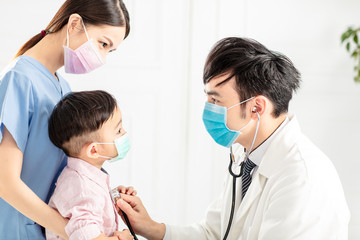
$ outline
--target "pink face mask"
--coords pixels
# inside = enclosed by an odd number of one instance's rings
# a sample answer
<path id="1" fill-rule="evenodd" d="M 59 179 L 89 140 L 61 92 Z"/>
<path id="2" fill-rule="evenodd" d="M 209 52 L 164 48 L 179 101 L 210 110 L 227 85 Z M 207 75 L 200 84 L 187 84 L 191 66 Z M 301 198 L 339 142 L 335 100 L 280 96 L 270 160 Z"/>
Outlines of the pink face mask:
<path id="1" fill-rule="evenodd" d="M 98 50 L 91 39 L 89 39 L 84 23 L 82 22 L 85 32 L 88 41 L 83 44 L 79 47 L 73 51 L 69 46 L 69 33 L 67 29 L 67 46 L 63 46 L 64 48 L 64 64 L 66 73 L 78 74 L 87 73 L 103 65 L 104 62 Z"/>

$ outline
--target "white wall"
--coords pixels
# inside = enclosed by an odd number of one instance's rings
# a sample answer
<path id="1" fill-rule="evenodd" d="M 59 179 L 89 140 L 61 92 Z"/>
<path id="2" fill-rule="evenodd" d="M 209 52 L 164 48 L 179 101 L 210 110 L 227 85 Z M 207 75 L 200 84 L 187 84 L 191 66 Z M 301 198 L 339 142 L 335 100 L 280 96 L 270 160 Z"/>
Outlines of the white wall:
<path id="1" fill-rule="evenodd" d="M 291 111 L 296 113 L 304 131 L 332 160 L 341 178 L 352 215 L 349 239 L 360 239 L 360 214 L 357 170 L 360 166 L 360 158 L 357 150 L 360 131 L 360 85 L 353 82 L 352 61 L 339 41 L 341 33 L 350 25 L 360 26 L 359 12 L 360 0 L 320 0 L 316 1 L 272 0 L 180 0 L 176 1 L 155 0 L 151 1 L 125 0 L 131 15 L 131 34 L 116 51 L 108 57 L 108 64 L 92 73 L 82 76 L 69 75 L 60 70 L 64 77 L 68 79 L 74 90 L 104 89 L 115 95 L 123 112 L 125 124 L 131 136 L 132 150 L 124 161 L 105 166 L 112 176 L 112 185 L 122 184 L 135 186 L 152 216 L 159 221 L 176 224 L 188 224 L 201 219 L 207 206 L 219 193 L 228 162 L 228 152 L 213 142 L 204 129 L 201 118 L 204 101 L 202 78 L 202 70 L 206 56 L 214 43 L 221 38 L 229 36 L 242 36 L 254 38 L 269 48 L 283 53 L 291 58 L 303 76 L 302 87 L 291 103 Z M 27 0 L 0 1 L 0 69 L 5 66 L 24 42 L 45 27 L 63 1 Z"/>

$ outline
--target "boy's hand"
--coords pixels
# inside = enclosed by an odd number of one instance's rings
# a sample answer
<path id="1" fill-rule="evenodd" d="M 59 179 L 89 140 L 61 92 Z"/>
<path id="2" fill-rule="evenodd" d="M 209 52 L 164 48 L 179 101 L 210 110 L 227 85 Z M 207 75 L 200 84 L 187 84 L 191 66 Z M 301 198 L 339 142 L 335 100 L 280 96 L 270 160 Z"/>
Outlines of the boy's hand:
<path id="1" fill-rule="evenodd" d="M 122 232 L 116 231 L 114 234 L 114 236 L 117 236 L 119 240 L 133 240 L 134 238 L 131 234 L 129 230 L 128 229 L 124 229 Z"/>
<path id="2" fill-rule="evenodd" d="M 128 187 L 125 187 L 121 185 L 117 187 L 117 188 L 120 193 L 134 196 L 137 195 L 137 191 L 135 190 L 134 189 L 132 186 Z"/>

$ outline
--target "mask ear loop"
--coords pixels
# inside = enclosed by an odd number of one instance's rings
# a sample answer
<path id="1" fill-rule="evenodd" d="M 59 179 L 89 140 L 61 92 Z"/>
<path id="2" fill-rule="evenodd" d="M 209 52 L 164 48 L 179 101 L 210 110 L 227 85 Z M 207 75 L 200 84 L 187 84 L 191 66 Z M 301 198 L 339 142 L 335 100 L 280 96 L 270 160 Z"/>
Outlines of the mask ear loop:
<path id="1" fill-rule="evenodd" d="M 116 144 L 114 143 L 106 143 L 94 142 L 94 144 L 105 144 L 103 145 Z M 111 159 L 113 157 L 111 157 L 100 155 L 97 156 L 99 157 Z"/>
<path id="2" fill-rule="evenodd" d="M 103 158 L 111 159 L 113 157 L 111 157 L 100 155 L 97 156 Z"/>
<path id="3" fill-rule="evenodd" d="M 251 98 L 245 100 L 232 106 L 226 109 L 229 110 L 234 107 L 242 104 L 248 101 L 249 101 L 255 97 L 251 97 Z M 245 126 L 241 127 L 238 131 L 241 131 L 243 129 L 253 121 L 252 118 Z"/>
<path id="4" fill-rule="evenodd" d="M 69 47 L 69 32 L 67 27 L 67 38 L 66 40 L 67 44 L 68 49 Z"/>
<path id="5" fill-rule="evenodd" d="M 237 131 L 241 131 L 249 125 L 253 120 L 252 118 L 245 126 L 242 127 Z"/>
<path id="6" fill-rule="evenodd" d="M 87 38 L 89 41 L 89 39 L 86 28 L 85 27 L 83 20 L 81 19 L 84 30 Z"/>
<path id="7" fill-rule="evenodd" d="M 89 39 L 86 28 L 85 27 L 83 20 L 81 19 L 82 24 L 87 38 L 88 41 Z M 67 46 L 69 49 L 69 32 L 67 27 Z"/>
<path id="8" fill-rule="evenodd" d="M 260 116 L 258 112 L 256 112 L 258 119 L 256 128 L 253 140 L 251 145 L 249 149 L 250 150 L 245 153 L 245 157 L 243 152 L 242 156 L 239 158 L 243 160 L 240 161 L 239 167 L 243 161 L 244 163 L 248 157 L 252 149 L 258 133 L 259 126 L 260 120 Z M 232 145 L 230 148 L 230 152 L 233 163 L 235 163 L 235 162 L 232 150 Z M 252 119 L 250 122 L 240 129 L 241 132 L 241 129 L 245 128 L 249 123 L 253 121 Z"/>
<path id="9" fill-rule="evenodd" d="M 251 97 L 251 98 L 245 100 L 232 106 L 226 109 L 229 110 L 234 107 L 244 103 L 248 101 L 249 101 L 255 97 Z"/>

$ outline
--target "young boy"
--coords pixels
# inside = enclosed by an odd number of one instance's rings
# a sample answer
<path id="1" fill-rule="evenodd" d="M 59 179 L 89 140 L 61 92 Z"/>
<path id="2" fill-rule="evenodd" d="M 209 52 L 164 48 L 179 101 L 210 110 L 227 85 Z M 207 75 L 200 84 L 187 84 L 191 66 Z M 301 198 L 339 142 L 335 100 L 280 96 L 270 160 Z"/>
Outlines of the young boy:
<path id="1" fill-rule="evenodd" d="M 109 176 L 102 167 L 103 163 L 108 160 L 115 161 L 124 158 L 130 147 L 127 135 L 122 126 L 122 116 L 115 99 L 105 91 L 84 91 L 80 92 L 73 92 L 65 96 L 55 107 L 49 121 L 49 136 L 52 142 L 66 153 L 68 157 L 68 163 L 58 178 L 55 190 L 48 205 L 58 210 L 61 215 L 69 220 L 65 229 L 70 239 L 134 239 L 127 229 L 118 233 L 118 216 L 110 195 Z M 46 233 L 47 239 L 59 239 L 59 237 L 47 230 Z M 125 190 L 126 194 L 136 195 L 136 191 L 130 187 Z"/>

